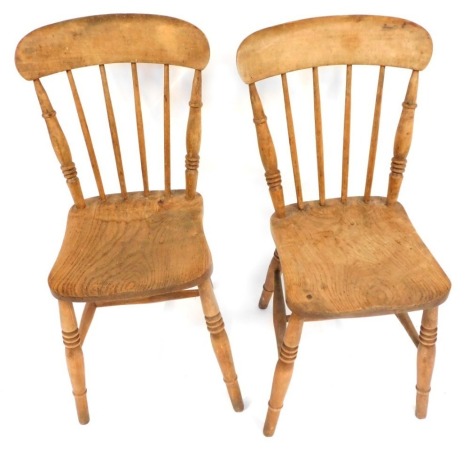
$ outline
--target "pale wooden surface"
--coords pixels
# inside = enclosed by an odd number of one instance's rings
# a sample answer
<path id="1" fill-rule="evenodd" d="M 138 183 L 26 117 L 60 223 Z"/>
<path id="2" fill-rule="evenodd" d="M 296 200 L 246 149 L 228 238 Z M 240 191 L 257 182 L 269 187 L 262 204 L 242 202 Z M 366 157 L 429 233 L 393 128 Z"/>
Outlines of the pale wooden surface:
<path id="1" fill-rule="evenodd" d="M 163 16 L 135 14 L 114 14 L 74 19 L 46 26 L 31 32 L 19 42 L 16 51 L 16 67 L 24 78 L 33 82 L 52 145 L 74 203 L 69 212 L 63 243 L 49 277 L 49 286 L 53 295 L 58 299 L 68 368 L 76 403 L 79 422 L 83 424 L 89 421 L 82 347 L 97 307 L 165 301 L 200 296 L 214 351 L 221 370 L 233 408 L 237 411 L 243 410 L 243 403 L 228 338 L 211 283 L 212 259 L 203 228 L 203 203 L 201 195 L 197 193 L 197 183 L 201 134 L 202 80 L 201 70 L 206 66 L 209 58 L 209 46 L 205 35 L 195 26 L 179 19 Z M 107 193 L 101 172 L 103 155 L 95 149 L 88 118 L 72 70 L 86 66 L 96 66 L 96 77 L 101 80 L 103 98 L 92 103 L 104 105 L 109 131 L 111 152 L 120 193 Z M 148 154 L 145 134 L 139 68 L 141 63 L 158 65 L 163 71 L 161 98 L 144 102 L 158 107 L 163 105 L 163 158 L 161 172 L 164 184 L 162 190 L 151 190 L 149 183 Z M 69 84 L 73 100 L 98 196 L 86 197 L 80 182 L 78 169 L 74 161 L 74 146 L 69 142 L 44 84 L 45 77 L 63 71 Z M 171 93 L 184 90 L 189 98 L 186 132 L 180 133 L 186 139 L 185 188 L 173 188 L 171 180 L 171 142 L 172 130 Z M 109 82 L 107 66 L 112 63 L 127 63 L 133 77 L 128 89 L 135 106 L 129 117 L 130 125 L 123 129 L 115 110 L 115 95 Z M 119 134 L 136 131 L 138 148 L 133 153 L 141 171 L 142 189 L 130 189 L 126 178 L 124 147 Z M 185 66 L 191 78 L 170 83 L 172 66 Z M 79 327 L 75 314 L 73 302 L 86 302 Z"/>
<path id="2" fill-rule="evenodd" d="M 393 313 L 429 308 L 440 304 L 446 299 L 450 288 L 449 280 L 413 227 L 403 207 L 399 204 L 387 206 L 384 199 L 373 197 L 368 204 L 361 198 L 349 198 L 347 204 L 342 204 L 340 199 L 328 199 L 323 207 L 316 202 L 308 203 L 303 211 L 299 211 L 296 205 L 286 206 L 286 218 L 272 217 L 271 222 L 272 233 L 278 251 L 284 276 L 287 303 L 292 311 L 305 318 L 318 319 L 364 316 Z"/>
<path id="3" fill-rule="evenodd" d="M 186 200 L 184 191 L 174 192 L 170 199 L 165 199 L 164 192 L 152 192 L 147 198 L 141 193 L 131 193 L 125 201 L 120 195 L 109 195 L 104 203 L 97 198 L 87 199 L 85 209 L 71 208 L 62 248 L 49 276 L 49 284 L 52 292 L 56 297 L 72 301 L 103 301 L 146 297 L 170 291 L 174 291 L 197 285 L 201 281 L 209 277 L 212 271 L 212 258 L 202 229 L 202 199 L 200 195 L 192 200 Z"/>
<path id="4" fill-rule="evenodd" d="M 80 67 L 113 63 L 125 63 L 130 62 L 153 63 L 157 62 L 188 67 L 201 70 L 206 67 L 210 54 L 207 40 L 202 32 L 192 24 L 175 18 L 160 16 L 155 21 L 155 15 L 135 14 L 112 14 L 79 18 L 45 26 L 30 33 L 20 42 L 15 58 L 17 67 L 21 75 L 29 81 L 58 72 Z"/>
<path id="5" fill-rule="evenodd" d="M 330 16 L 285 23 L 255 32 L 243 40 L 237 52 L 237 65 L 241 79 L 248 84 L 259 150 L 274 210 L 271 220 L 271 231 L 276 248 L 263 288 L 259 306 L 265 309 L 274 291 L 273 313 L 276 337 L 279 353 L 264 430 L 264 435 L 273 436 L 292 373 L 300 338 L 301 325 L 304 321 L 395 314 L 418 349 L 418 376 L 416 414 L 419 419 L 426 416 L 437 334 L 437 307 L 446 300 L 451 286 L 450 281 L 414 228 L 404 208 L 398 201 L 412 139 L 420 71 L 426 67 L 432 55 L 432 42 L 428 32 L 419 25 L 403 19 L 380 16 Z M 351 196 L 349 190 L 352 130 L 357 122 L 352 116 L 352 105 L 359 103 L 353 96 L 354 69 L 358 65 L 376 66 L 378 73 L 376 90 L 363 197 Z M 334 113 L 342 122 L 342 170 L 338 195 L 326 196 L 326 167 L 328 154 L 323 132 L 322 79 L 321 67 L 332 65 L 344 67 L 344 112 Z M 384 82 L 389 66 L 403 68 L 409 79 L 401 102 L 402 108 L 394 134 L 394 142 L 387 153 L 392 155 L 388 184 L 383 196 L 370 196 L 378 152 Z M 312 84 L 303 88 L 313 107 L 312 134 L 315 139 L 318 199 L 305 202 L 302 191 L 309 187 L 314 171 L 304 171 L 300 164 L 290 98 L 288 72 L 311 69 Z M 258 82 L 270 77 L 276 77 L 283 96 L 289 146 L 276 147 L 268 123 Z M 284 165 L 276 153 L 290 150 L 296 203 L 286 206 L 280 165 Z M 407 312 L 424 310 L 420 338 Z M 286 315 L 281 286 L 283 280 L 286 300 L 292 315 Z M 329 86 L 329 91 L 338 89 L 338 84 Z"/>
<path id="6" fill-rule="evenodd" d="M 358 15 L 354 16 L 337 16 L 305 19 L 267 28 L 256 32 L 247 37 L 240 46 L 237 55 L 237 63 L 240 75 L 245 83 L 252 83 L 273 76 L 301 69 L 338 64 L 362 64 L 403 67 L 421 70 L 427 66 L 432 52 L 432 41 L 427 31 L 410 21 L 398 18 Z"/>

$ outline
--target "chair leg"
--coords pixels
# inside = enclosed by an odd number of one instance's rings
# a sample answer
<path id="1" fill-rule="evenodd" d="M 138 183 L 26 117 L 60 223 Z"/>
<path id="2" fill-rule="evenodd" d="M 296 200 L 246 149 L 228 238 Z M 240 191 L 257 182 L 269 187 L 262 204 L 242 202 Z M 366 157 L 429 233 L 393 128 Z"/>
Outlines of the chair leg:
<path id="1" fill-rule="evenodd" d="M 80 322 L 79 331 L 81 343 L 82 347 L 83 347 L 84 342 L 95 313 L 97 307 L 95 303 L 91 302 L 87 302 L 85 305 Z"/>
<path id="2" fill-rule="evenodd" d="M 411 339 L 416 347 L 418 347 L 419 343 L 419 338 L 418 334 L 410 317 L 408 313 L 404 312 L 406 313 L 402 313 L 396 314 L 396 316 L 405 329 Z"/>
<path id="3" fill-rule="evenodd" d="M 276 270 L 280 269 L 280 264 L 278 255 L 276 250 L 270 263 L 261 295 L 259 302 L 259 308 L 263 309 L 267 308 L 268 305 L 273 293 L 274 289 L 274 274 Z"/>
<path id="4" fill-rule="evenodd" d="M 284 338 L 274 375 L 270 399 L 263 432 L 265 436 L 272 436 L 274 433 L 292 375 L 294 364 L 296 358 L 303 325 L 303 320 L 293 314 L 290 318 Z"/>
<path id="5" fill-rule="evenodd" d="M 422 419 L 426 417 L 430 390 L 430 386 L 435 359 L 437 334 L 438 307 L 434 307 L 423 312 L 419 341 L 417 361 L 417 384 L 416 388 L 417 392 L 416 401 L 416 417 Z"/>
<path id="6" fill-rule="evenodd" d="M 286 321 L 287 321 L 285 304 L 282 286 L 281 273 L 279 269 L 276 269 L 274 273 L 274 287 L 273 310 L 273 320 L 276 339 L 278 350 L 278 354 L 280 354 L 283 341 L 286 329 Z"/>
<path id="7" fill-rule="evenodd" d="M 82 351 L 79 331 L 77 326 L 77 322 L 72 302 L 64 301 L 59 300 L 59 309 L 63 340 L 65 347 L 66 360 L 74 394 L 78 418 L 81 424 L 87 424 L 89 420 L 88 404 L 87 403 L 85 377 L 83 353 Z"/>
<path id="8" fill-rule="evenodd" d="M 225 329 L 223 320 L 215 297 L 210 279 L 206 279 L 199 287 L 202 306 L 214 351 L 223 375 L 232 404 L 235 411 L 239 412 L 243 410 L 244 406 L 235 370 L 229 341 Z"/>

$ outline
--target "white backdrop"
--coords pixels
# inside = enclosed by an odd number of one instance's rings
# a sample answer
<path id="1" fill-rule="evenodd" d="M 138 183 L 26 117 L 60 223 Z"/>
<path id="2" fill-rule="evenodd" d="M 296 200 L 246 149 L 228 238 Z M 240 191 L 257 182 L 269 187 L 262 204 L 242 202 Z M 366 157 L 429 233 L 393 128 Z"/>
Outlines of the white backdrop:
<path id="1" fill-rule="evenodd" d="M 3 296 L 0 306 L 0 459 L 49 458 L 90 459 L 269 458 L 365 459 L 430 458 L 469 459 L 468 424 L 470 401 L 466 330 L 469 244 L 465 187 L 469 163 L 467 135 L 469 98 L 466 17 L 457 1 L 423 3 L 404 0 L 377 2 L 372 0 L 311 2 L 293 0 L 283 3 L 253 1 L 223 2 L 176 0 L 165 2 L 134 0 L 64 2 L 19 0 L 5 7 L 1 52 L 2 71 L 1 148 L 0 184 L 2 200 L 1 269 Z M 235 63 L 236 48 L 246 35 L 263 27 L 306 17 L 348 13 L 400 16 L 422 24 L 434 39 L 434 55 L 421 80 L 415 135 L 401 198 L 420 233 L 453 282 L 452 294 L 441 310 L 437 356 L 428 419 L 420 421 L 414 418 L 415 349 L 394 317 L 309 323 L 305 326 L 294 374 L 274 439 L 263 438 L 262 429 L 276 358 L 275 340 L 271 324 L 271 308 L 261 312 L 256 306 L 273 247 L 269 231 L 270 202 L 258 154 L 247 89 L 238 76 Z M 14 66 L 15 44 L 30 30 L 60 20 L 93 14 L 118 12 L 158 13 L 187 20 L 205 31 L 211 46 L 211 60 L 204 74 L 203 136 L 199 188 L 205 199 L 205 226 L 214 261 L 213 282 L 230 339 L 246 407 L 244 413 L 233 413 L 211 348 L 198 299 L 181 302 L 98 310 L 84 348 L 91 422 L 85 427 L 78 424 L 66 368 L 56 303 L 48 291 L 47 276 L 60 246 L 69 200 L 41 118 L 32 84 L 21 79 Z"/>

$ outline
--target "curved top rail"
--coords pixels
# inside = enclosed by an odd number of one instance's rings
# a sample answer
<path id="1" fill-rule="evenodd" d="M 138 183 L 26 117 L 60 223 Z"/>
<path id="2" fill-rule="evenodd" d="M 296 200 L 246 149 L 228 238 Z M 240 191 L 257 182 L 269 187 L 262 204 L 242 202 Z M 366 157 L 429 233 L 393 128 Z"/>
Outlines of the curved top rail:
<path id="1" fill-rule="evenodd" d="M 171 17 L 145 14 L 112 14 L 86 17 L 64 21 L 42 27 L 27 34 L 18 44 L 15 55 L 15 60 L 18 71 L 26 80 L 32 80 L 58 72 L 75 68 L 101 64 L 131 62 L 158 63 L 188 67 L 201 70 L 207 65 L 210 54 L 208 41 L 202 31 L 188 22 Z"/>
<path id="2" fill-rule="evenodd" d="M 237 65 L 240 76 L 245 83 L 250 84 L 263 79 L 292 71 L 320 66 L 345 64 L 354 65 L 359 64 L 389 66 L 422 70 L 427 66 L 432 54 L 432 41 L 428 32 L 419 25 L 404 19 L 383 16 L 353 15 L 351 16 L 331 16 L 306 19 L 278 25 L 260 30 L 248 36 L 240 45 L 237 54 Z"/>

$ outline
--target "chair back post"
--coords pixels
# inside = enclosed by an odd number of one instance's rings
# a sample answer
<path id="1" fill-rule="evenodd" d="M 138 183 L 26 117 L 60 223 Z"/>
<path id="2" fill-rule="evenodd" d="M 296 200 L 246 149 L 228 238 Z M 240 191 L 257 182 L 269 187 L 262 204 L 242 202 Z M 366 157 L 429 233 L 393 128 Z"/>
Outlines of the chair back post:
<path id="1" fill-rule="evenodd" d="M 416 102 L 417 96 L 419 71 L 413 70 L 408 86 L 406 95 L 396 133 L 394 144 L 394 153 L 391 164 L 387 197 L 387 204 L 392 206 L 397 200 L 406 166 L 407 156 L 410 149 L 412 139 L 415 110 L 417 106 Z"/>
<path id="2" fill-rule="evenodd" d="M 250 96 L 252 107 L 258 142 L 261 159 L 265 170 L 265 175 L 271 197 L 275 210 L 276 215 L 279 217 L 285 217 L 285 207 L 281 175 L 277 163 L 277 158 L 275 149 L 267 122 L 267 118 L 264 112 L 262 104 L 258 93 L 255 84 L 251 83 L 249 87 Z"/>
<path id="3" fill-rule="evenodd" d="M 193 199 L 196 193 L 198 174 L 199 160 L 199 154 L 201 139 L 201 121 L 202 93 L 202 74 L 200 70 L 195 70 L 193 79 L 191 96 L 189 104 L 190 108 L 187 126 L 186 139 L 186 148 L 187 152 L 186 157 L 186 198 Z"/>
<path id="4" fill-rule="evenodd" d="M 85 203 L 76 168 L 73 161 L 69 145 L 57 118 L 56 113 L 42 84 L 39 79 L 34 79 L 34 85 L 44 120 L 45 120 L 53 149 L 61 166 L 61 169 L 75 204 L 77 208 L 85 208 Z"/>

